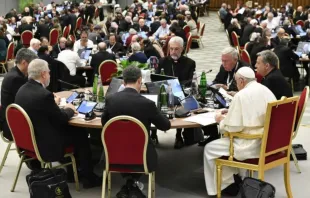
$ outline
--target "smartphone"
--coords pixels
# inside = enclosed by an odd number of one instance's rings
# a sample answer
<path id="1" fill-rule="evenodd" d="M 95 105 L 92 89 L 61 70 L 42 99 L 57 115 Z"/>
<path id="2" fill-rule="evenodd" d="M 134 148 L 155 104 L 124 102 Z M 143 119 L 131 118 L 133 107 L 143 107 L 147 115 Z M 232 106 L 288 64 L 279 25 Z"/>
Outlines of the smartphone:
<path id="1" fill-rule="evenodd" d="M 208 113 L 209 111 L 205 109 L 201 109 L 196 111 L 192 112 L 195 114 L 197 114 Z"/>

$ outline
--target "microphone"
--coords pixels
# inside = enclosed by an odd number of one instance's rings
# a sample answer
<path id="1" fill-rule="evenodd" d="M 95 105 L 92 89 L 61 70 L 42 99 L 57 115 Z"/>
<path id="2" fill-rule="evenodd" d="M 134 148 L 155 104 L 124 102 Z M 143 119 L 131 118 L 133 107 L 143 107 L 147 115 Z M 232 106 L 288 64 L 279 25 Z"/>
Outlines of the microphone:
<path id="1" fill-rule="evenodd" d="M 57 81 L 64 84 L 69 85 L 75 88 L 82 88 L 80 86 L 73 84 L 67 82 L 59 79 Z"/>

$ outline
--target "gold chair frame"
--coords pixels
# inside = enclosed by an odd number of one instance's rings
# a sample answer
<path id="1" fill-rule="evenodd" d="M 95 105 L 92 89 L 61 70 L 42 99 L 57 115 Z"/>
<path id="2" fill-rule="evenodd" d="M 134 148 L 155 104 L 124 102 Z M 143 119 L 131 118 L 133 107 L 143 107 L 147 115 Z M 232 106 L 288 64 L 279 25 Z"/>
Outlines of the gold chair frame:
<path id="1" fill-rule="evenodd" d="M 121 120 L 125 120 L 130 121 L 135 123 L 141 127 L 144 133 L 145 137 L 145 141 L 143 154 L 144 172 L 130 172 L 133 173 L 141 173 L 145 174 L 149 176 L 148 181 L 148 198 L 155 198 L 155 171 L 151 172 L 149 172 L 147 165 L 146 155 L 147 153 L 147 147 L 149 138 L 148 137 L 148 133 L 144 125 L 137 119 L 130 116 L 118 116 L 109 120 L 104 126 L 102 132 L 102 141 L 104 149 L 105 155 L 106 160 L 105 169 L 103 172 L 102 196 L 102 198 L 105 198 L 106 183 L 106 179 L 108 176 L 108 198 L 112 197 L 111 196 L 111 173 L 115 172 L 118 173 L 117 171 L 110 171 L 109 168 L 109 153 L 107 152 L 107 148 L 106 144 L 104 140 L 104 137 L 106 130 L 109 126 L 111 124 L 116 121 Z"/>
<path id="2" fill-rule="evenodd" d="M 77 173 L 76 162 L 75 158 L 73 154 L 74 153 L 68 153 L 63 156 L 65 157 L 69 157 L 71 158 L 71 162 L 53 167 L 51 162 L 46 162 L 41 158 L 39 150 L 37 144 L 34 132 L 34 129 L 31 120 L 28 115 L 24 110 L 23 108 L 16 104 L 12 104 L 7 107 L 6 112 L 6 118 L 8 118 L 8 112 L 10 108 L 14 108 L 21 112 L 27 121 L 31 133 L 31 137 L 37 159 L 41 162 L 41 167 L 44 168 L 44 167 L 52 169 L 53 168 L 61 168 L 70 165 L 72 165 L 73 168 L 76 190 L 79 191 L 79 182 Z M 11 187 L 11 192 L 14 192 L 17 182 L 20 173 L 21 167 L 23 162 L 34 160 L 34 158 L 30 158 L 24 159 L 27 157 L 16 145 L 16 148 L 17 152 L 20 157 L 20 160 L 17 171 L 12 188 Z M 9 123 L 8 121 L 8 125 L 11 131 L 12 131 Z M 14 143 L 15 142 L 15 138 L 13 134 Z"/>
<path id="3" fill-rule="evenodd" d="M 118 65 L 118 63 L 112 60 L 107 60 L 102 62 L 101 63 L 98 68 L 98 73 L 101 77 L 100 73 L 101 74 L 100 72 L 102 67 L 103 67 L 104 64 L 110 62 L 115 64 L 117 69 Z M 113 76 L 113 74 L 112 74 L 108 80 L 111 80 Z M 100 79 L 102 84 L 103 83 L 105 82 L 102 82 L 102 79 Z"/>
<path id="4" fill-rule="evenodd" d="M 14 57 L 14 43 L 12 42 L 10 42 L 8 46 L 7 51 L 6 58 L 4 62 L 0 62 L 1 68 L 2 66 L 2 72 L 4 70 L 5 73 L 7 73 L 6 65 L 8 61 L 13 60 L 8 58 L 9 54 L 8 53 L 9 49 L 13 44 L 13 59 Z"/>
<path id="5" fill-rule="evenodd" d="M 290 198 L 294 197 L 292 195 L 290 184 L 290 155 L 292 146 L 291 145 L 296 117 L 297 110 L 299 97 L 293 97 L 289 98 L 283 98 L 280 100 L 268 103 L 265 121 L 263 134 L 253 134 L 253 135 L 241 133 L 242 132 L 230 133 L 227 132 L 223 135 L 230 138 L 230 148 L 229 150 L 230 154 L 228 160 L 222 159 L 216 159 L 216 164 L 217 186 L 217 197 L 220 198 L 221 196 L 222 169 L 222 166 L 227 166 L 244 169 L 250 170 L 250 176 L 253 177 L 253 172 L 256 171 L 258 172 L 258 179 L 264 180 L 264 171 L 268 170 L 278 166 L 284 164 L 284 179 L 287 196 Z M 293 123 L 291 131 L 292 135 L 290 139 L 290 144 L 281 148 L 265 153 L 266 148 L 272 110 L 273 107 L 277 107 L 282 104 L 286 104 L 288 103 L 296 103 Z M 241 162 L 235 161 L 233 156 L 234 152 L 234 148 L 233 144 L 234 138 L 251 139 L 262 139 L 261 146 L 260 155 L 258 164 L 252 164 Z M 284 151 L 288 151 L 286 157 L 273 161 L 265 165 L 265 158 L 271 155 Z"/>
<path id="6" fill-rule="evenodd" d="M 203 41 L 202 43 L 202 38 L 204 34 L 205 27 L 205 23 L 201 23 L 200 21 L 200 31 L 198 31 L 198 38 L 192 38 L 192 41 L 197 42 L 200 48 L 200 42 L 201 44 L 204 49 Z"/>
<path id="7" fill-rule="evenodd" d="M 5 151 L 4 155 L 1 162 L 0 169 L 0 174 L 5 164 L 8 154 L 10 150 L 14 150 L 16 149 L 11 149 L 11 147 L 14 142 L 9 140 L 4 137 L 3 132 L 3 131 L 0 132 L 1 138 L 5 143 L 9 143 L 8 144 Z"/>

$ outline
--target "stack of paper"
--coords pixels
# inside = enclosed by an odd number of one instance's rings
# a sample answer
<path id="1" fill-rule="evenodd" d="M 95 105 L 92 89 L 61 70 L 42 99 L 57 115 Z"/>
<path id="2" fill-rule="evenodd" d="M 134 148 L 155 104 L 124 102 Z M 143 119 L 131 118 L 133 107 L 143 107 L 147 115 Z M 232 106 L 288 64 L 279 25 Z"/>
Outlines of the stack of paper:
<path id="1" fill-rule="evenodd" d="M 216 123 L 215 118 L 215 112 L 207 112 L 209 113 L 205 113 L 192 116 L 184 119 L 184 121 L 192 122 L 197 123 L 203 126 L 204 126 Z"/>

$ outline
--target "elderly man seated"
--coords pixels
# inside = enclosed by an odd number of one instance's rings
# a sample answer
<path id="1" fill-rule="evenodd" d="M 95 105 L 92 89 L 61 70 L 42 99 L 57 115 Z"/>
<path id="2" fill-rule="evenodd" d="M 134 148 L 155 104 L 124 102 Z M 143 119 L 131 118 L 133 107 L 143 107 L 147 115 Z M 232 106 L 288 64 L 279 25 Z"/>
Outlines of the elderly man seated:
<path id="1" fill-rule="evenodd" d="M 169 30 L 169 26 L 167 25 L 167 21 L 165 19 L 161 19 L 160 23 L 161 25 L 154 34 L 153 36 L 157 39 L 161 40 L 165 40 L 168 35 L 170 31 Z"/>
<path id="2" fill-rule="evenodd" d="M 225 109 L 220 111 L 216 114 L 216 122 L 219 123 L 221 133 L 226 132 L 232 133 L 237 132 L 241 132 L 247 134 L 258 134 L 263 133 L 264 127 L 264 122 L 268 103 L 276 100 L 274 94 L 266 87 L 256 82 L 254 71 L 248 67 L 243 67 L 239 69 L 234 77 L 236 81 L 239 92 L 234 97 L 230 106 L 229 110 Z M 204 172 L 206 187 L 209 195 L 216 195 L 217 193 L 215 173 L 215 160 L 223 156 L 229 156 L 229 152 L 230 142 L 229 138 L 224 138 L 215 140 L 206 145 L 204 151 Z M 234 139 L 234 157 L 238 160 L 242 160 L 259 157 L 260 147 L 260 139 L 251 140 L 239 139 Z M 225 193 L 236 196 L 239 190 L 237 176 L 234 183 L 234 174 L 238 173 L 237 169 L 230 167 L 223 167 L 222 182 L 221 190 L 225 189 L 223 193 Z"/>
<path id="3" fill-rule="evenodd" d="M 274 14 L 271 12 L 269 12 L 267 16 L 267 19 L 265 20 L 267 23 L 267 28 L 271 29 L 269 30 L 274 30 L 275 28 L 279 26 L 279 20 L 278 18 L 274 18 Z"/>
<path id="4" fill-rule="evenodd" d="M 35 53 L 36 55 L 38 52 L 39 47 L 40 49 L 41 41 L 35 38 L 32 38 L 30 41 L 30 47 L 27 49 L 29 49 Z"/>

